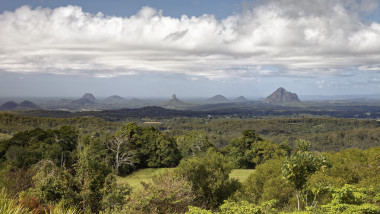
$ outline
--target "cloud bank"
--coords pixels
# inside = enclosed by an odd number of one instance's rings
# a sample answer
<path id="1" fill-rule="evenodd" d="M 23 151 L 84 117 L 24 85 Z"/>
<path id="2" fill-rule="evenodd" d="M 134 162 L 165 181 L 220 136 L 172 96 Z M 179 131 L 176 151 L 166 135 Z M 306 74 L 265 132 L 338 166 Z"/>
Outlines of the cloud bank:
<path id="1" fill-rule="evenodd" d="M 312 0 L 306 1 L 284 0 L 268 0 L 244 5 L 241 13 L 230 16 L 222 20 L 218 20 L 212 15 L 205 15 L 198 17 L 189 17 L 185 15 L 179 18 L 164 16 L 163 11 L 148 7 L 144 7 L 135 15 L 128 17 L 107 16 L 101 13 L 93 14 L 85 12 L 78 6 L 70 6 L 51 9 L 47 8 L 23 6 L 12 12 L 3 12 L 0 16 L 0 70 L 8 72 L 39 73 L 101 77 L 114 77 L 122 75 L 134 75 L 145 74 L 200 76 L 210 79 L 231 78 L 255 78 L 259 76 L 304 76 L 329 74 L 344 75 L 347 69 L 355 69 L 362 72 L 378 72 L 380 67 L 380 22 L 365 19 L 378 8 L 377 0 Z"/>

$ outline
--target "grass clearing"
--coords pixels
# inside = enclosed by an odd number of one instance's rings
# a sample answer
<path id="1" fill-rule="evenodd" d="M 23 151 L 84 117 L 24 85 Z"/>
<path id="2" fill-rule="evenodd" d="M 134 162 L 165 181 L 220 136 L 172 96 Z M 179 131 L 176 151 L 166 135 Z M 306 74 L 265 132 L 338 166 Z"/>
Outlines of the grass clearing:
<path id="1" fill-rule="evenodd" d="M 140 181 L 147 182 L 152 182 L 152 178 L 159 175 L 164 173 L 168 170 L 173 170 L 173 168 L 149 168 L 145 169 L 141 169 L 125 177 L 122 177 L 118 176 L 117 179 L 118 184 L 127 183 L 133 188 L 133 191 L 137 190 L 142 188 Z M 231 178 L 235 178 L 241 182 L 245 181 L 248 177 L 254 170 L 252 169 L 233 169 L 230 175 Z"/>
<path id="2" fill-rule="evenodd" d="M 125 177 L 122 177 L 118 176 L 117 179 L 117 183 L 121 184 L 124 183 L 128 183 L 133 189 L 133 191 L 142 188 L 140 181 L 147 182 L 152 182 L 152 178 L 166 172 L 166 170 L 173 170 L 170 168 L 148 168 L 144 169 L 141 169 L 137 171 L 136 171 L 129 175 Z"/>
<path id="3" fill-rule="evenodd" d="M 255 169 L 234 169 L 230 174 L 230 178 L 234 178 L 240 181 L 240 182 L 244 182 L 248 177 L 254 170 Z"/>

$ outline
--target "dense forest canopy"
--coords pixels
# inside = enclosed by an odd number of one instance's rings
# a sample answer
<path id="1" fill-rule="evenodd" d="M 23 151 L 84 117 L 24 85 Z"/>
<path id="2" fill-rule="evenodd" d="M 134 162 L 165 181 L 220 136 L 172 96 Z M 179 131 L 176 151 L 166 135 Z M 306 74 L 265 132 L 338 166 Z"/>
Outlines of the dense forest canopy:
<path id="1" fill-rule="evenodd" d="M 41 213 L 47 212 L 102 213 L 272 213 L 302 210 L 307 213 L 380 213 L 380 150 L 379 135 L 380 123 L 375 120 L 368 120 L 308 117 L 310 118 L 279 118 L 265 119 L 214 117 L 131 118 L 116 123 L 92 117 L 61 118 L 22 116 L 2 112 L 0 116 L 0 186 L 3 190 L 3 204 L 13 204 L 9 209 L 21 209 L 27 212 Z M 168 168 L 164 173 L 153 178 L 151 182 L 141 181 L 140 187 L 119 181 L 136 171 L 148 168 Z M 249 169 L 253 171 L 245 180 L 238 180 L 230 177 L 232 169 Z"/>

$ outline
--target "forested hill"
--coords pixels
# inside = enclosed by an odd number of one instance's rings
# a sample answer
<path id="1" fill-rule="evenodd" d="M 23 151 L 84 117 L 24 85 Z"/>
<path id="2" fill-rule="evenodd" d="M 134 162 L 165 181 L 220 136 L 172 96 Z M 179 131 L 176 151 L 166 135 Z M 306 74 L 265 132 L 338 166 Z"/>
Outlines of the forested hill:
<path id="1" fill-rule="evenodd" d="M 211 104 L 197 107 L 192 110 L 179 110 L 167 109 L 160 107 L 152 106 L 135 109 L 105 110 L 99 111 L 83 111 L 77 112 L 40 110 L 22 111 L 14 112 L 15 114 L 28 116 L 66 118 L 75 117 L 80 117 L 87 116 L 100 118 L 109 121 L 120 121 L 129 118 L 161 118 L 184 117 L 201 117 L 218 116 L 239 117 L 250 117 L 254 118 L 269 117 L 288 117 L 323 116 L 341 118 L 375 119 L 380 118 L 380 110 L 379 106 L 358 105 L 343 105 L 337 104 L 313 106 L 314 105 L 280 105 L 236 103 L 228 103 L 224 104 Z"/>
<path id="2" fill-rule="evenodd" d="M 29 130 L 36 128 L 49 129 L 54 129 L 59 128 L 63 126 L 74 126 L 83 134 L 101 131 L 109 132 L 113 132 L 118 129 L 121 125 L 118 123 L 105 121 L 99 118 L 87 117 L 60 118 L 46 117 L 40 117 L 22 116 L 6 113 L 0 113 L 0 134 L 12 135 L 17 132 Z"/>
<path id="3" fill-rule="evenodd" d="M 134 122 L 142 126 L 153 126 L 171 136 L 176 137 L 184 135 L 188 132 L 201 132 L 206 134 L 210 142 L 219 147 L 227 145 L 229 141 L 240 136 L 242 131 L 251 129 L 264 138 L 277 143 L 281 143 L 287 141 L 291 144 L 297 139 L 306 139 L 312 142 L 312 149 L 319 151 L 339 151 L 348 148 L 358 148 L 363 149 L 376 146 L 380 146 L 380 121 L 372 120 L 363 120 L 339 118 L 318 118 L 314 117 L 306 118 L 284 118 L 266 119 L 217 117 L 213 118 L 205 117 L 190 117 L 154 118 L 145 117 L 139 118 L 128 118 L 119 122 L 113 122 L 91 117 L 54 118 L 50 117 L 36 117 L 15 115 L 7 113 L 0 113 L 0 139 L 10 137 L 15 133 L 36 128 L 49 129 L 55 129 L 64 126 L 75 126 L 82 134 L 89 133 L 112 133 L 124 124 L 130 122 Z"/>

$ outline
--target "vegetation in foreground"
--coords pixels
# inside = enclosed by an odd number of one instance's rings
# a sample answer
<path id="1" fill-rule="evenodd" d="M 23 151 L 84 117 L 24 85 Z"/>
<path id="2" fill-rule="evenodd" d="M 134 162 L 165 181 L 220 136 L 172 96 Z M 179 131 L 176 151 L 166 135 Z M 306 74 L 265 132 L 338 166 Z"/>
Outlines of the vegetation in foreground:
<path id="1" fill-rule="evenodd" d="M 117 131 L 106 134 L 99 132 L 86 133 L 71 126 L 61 126 L 55 129 L 33 129 L 16 133 L 9 138 L 0 141 L 0 158 L 1 162 L 0 185 L 3 190 L 1 206 L 13 212 L 54 213 L 183 213 L 269 213 L 302 211 L 306 213 L 380 213 L 380 147 L 369 148 L 365 150 L 355 149 L 348 149 L 337 152 L 327 152 L 321 153 L 312 151 L 309 141 L 305 140 L 279 144 L 265 139 L 252 130 L 246 130 L 238 137 L 234 138 L 223 148 L 215 147 L 205 132 L 191 131 L 175 137 L 152 127 L 141 127 L 132 122 L 120 127 Z M 139 180 L 139 187 L 125 176 L 139 169 L 148 174 L 154 174 L 151 168 L 170 168 L 146 180 Z M 253 170 L 246 179 L 241 179 L 242 169 Z"/>

